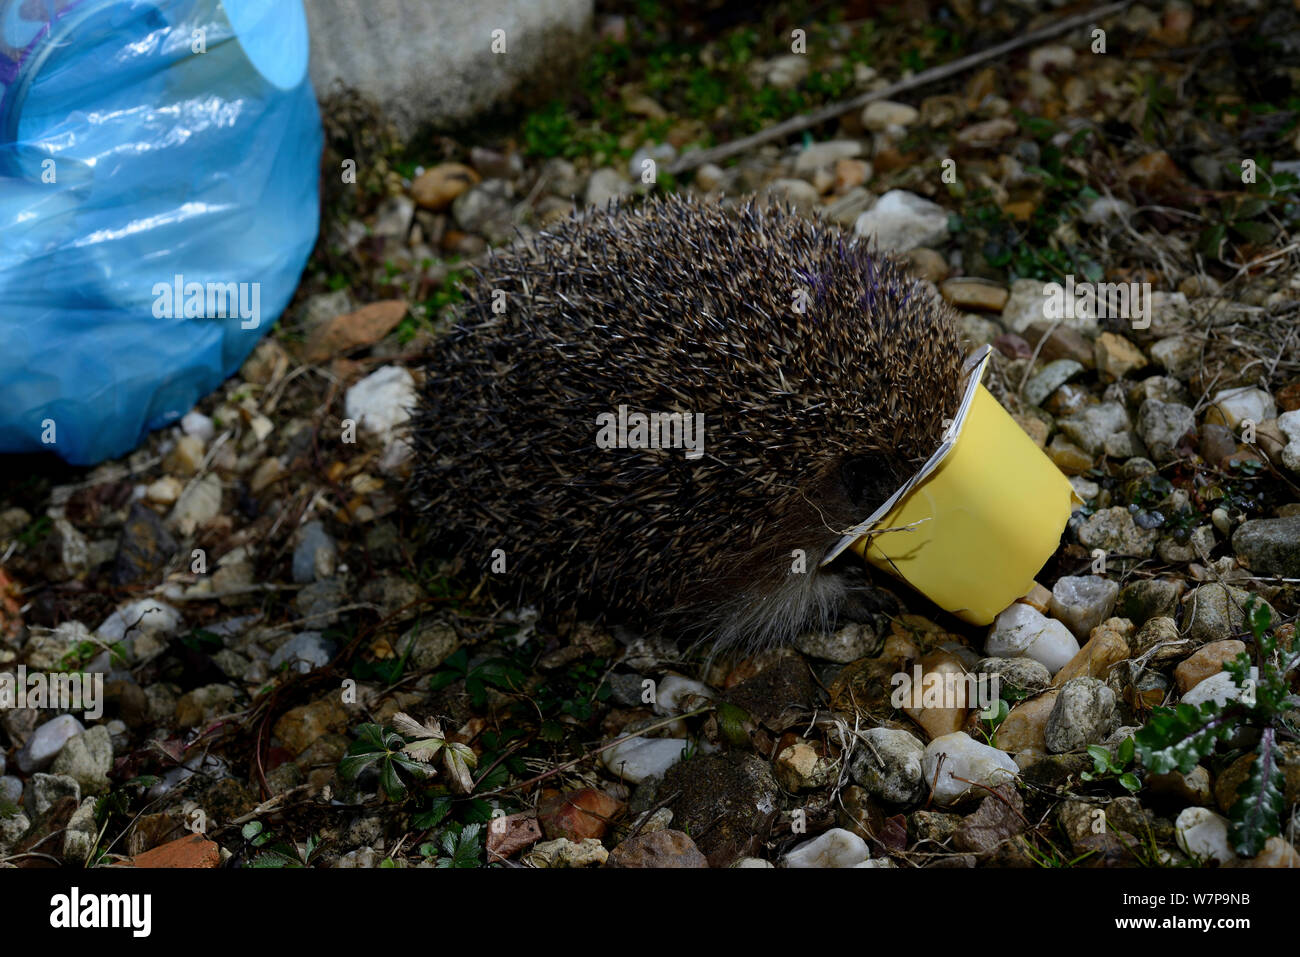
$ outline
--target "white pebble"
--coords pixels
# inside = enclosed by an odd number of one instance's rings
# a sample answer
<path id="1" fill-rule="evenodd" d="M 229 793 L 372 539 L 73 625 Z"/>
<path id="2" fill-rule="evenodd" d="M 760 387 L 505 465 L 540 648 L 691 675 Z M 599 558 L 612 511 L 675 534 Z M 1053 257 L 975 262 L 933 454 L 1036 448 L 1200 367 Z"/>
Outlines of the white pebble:
<path id="1" fill-rule="evenodd" d="M 1220 706 L 1240 697 L 1241 690 L 1228 672 L 1220 671 L 1200 681 L 1182 697 L 1181 702 L 1199 708 L 1202 703 L 1211 700 Z M 1258 680 L 1258 669 L 1252 666 L 1251 673 L 1252 679 Z"/>
<path id="2" fill-rule="evenodd" d="M 1179 847 L 1190 856 L 1202 860 L 1211 860 L 1224 865 L 1237 857 L 1229 838 L 1227 819 L 1207 808 L 1194 806 L 1185 809 L 1180 813 L 1175 823 L 1175 835 Z"/>
<path id="3" fill-rule="evenodd" d="M 697 697 L 712 701 L 714 694 L 709 687 L 701 682 L 676 675 L 669 674 L 658 682 L 655 691 L 654 712 L 664 715 L 679 714 L 688 709 L 687 705 L 691 703 L 690 699 Z"/>
<path id="4" fill-rule="evenodd" d="M 1078 653 L 1080 647 L 1075 637 L 1063 623 L 1046 617 L 1029 605 L 1017 601 L 997 616 L 986 640 L 986 656 L 991 657 L 1006 657 L 1027 656 L 1044 664 L 1053 675 Z"/>
<path id="5" fill-rule="evenodd" d="M 932 785 L 934 801 L 940 804 L 951 804 L 971 790 L 975 784 L 991 788 L 1011 781 L 1018 773 L 1018 767 L 1011 756 L 999 750 L 977 742 L 963 732 L 954 732 L 935 739 L 927 746 L 923 762 L 925 780 Z"/>
<path id="6" fill-rule="evenodd" d="M 196 410 L 192 410 L 183 417 L 180 422 L 181 428 L 185 434 L 199 438 L 205 444 L 210 442 L 215 433 L 214 423 L 212 419 Z"/>
<path id="7" fill-rule="evenodd" d="M 813 839 L 801 843 L 785 855 L 783 863 L 788 868 L 851 868 L 869 859 L 869 848 L 861 837 L 843 828 L 833 828 Z"/>
<path id="8" fill-rule="evenodd" d="M 688 742 L 675 738 L 635 738 L 602 752 L 601 761 L 610 772 L 633 784 L 638 784 L 651 777 L 662 776 L 668 769 L 681 760 L 683 750 L 687 747 Z"/>

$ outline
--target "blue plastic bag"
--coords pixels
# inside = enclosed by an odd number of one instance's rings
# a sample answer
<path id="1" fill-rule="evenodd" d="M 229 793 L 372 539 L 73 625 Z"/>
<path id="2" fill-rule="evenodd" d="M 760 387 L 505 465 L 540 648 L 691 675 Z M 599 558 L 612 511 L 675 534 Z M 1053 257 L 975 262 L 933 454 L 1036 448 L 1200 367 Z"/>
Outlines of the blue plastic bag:
<path id="1" fill-rule="evenodd" d="M 174 421 L 234 372 L 289 302 L 316 237 L 318 225 L 318 183 L 322 138 L 318 110 L 307 72 L 307 29 L 300 0 L 0 0 L 0 452 L 54 451 L 72 464 L 91 464 L 132 450 L 148 431 Z"/>

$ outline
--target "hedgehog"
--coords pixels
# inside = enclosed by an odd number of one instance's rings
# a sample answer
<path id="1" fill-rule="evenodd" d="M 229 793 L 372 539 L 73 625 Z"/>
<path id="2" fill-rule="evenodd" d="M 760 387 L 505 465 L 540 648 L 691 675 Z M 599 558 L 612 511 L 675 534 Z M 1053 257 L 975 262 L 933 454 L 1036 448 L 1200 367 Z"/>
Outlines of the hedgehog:
<path id="1" fill-rule="evenodd" d="M 574 615 L 708 644 L 711 649 L 761 649 L 880 612 L 881 594 L 852 552 L 822 567 L 834 544 L 891 496 L 937 448 L 961 401 L 964 356 L 953 311 L 900 264 L 863 240 L 773 203 L 708 201 L 670 196 L 636 205 L 591 208 L 489 257 L 469 283 L 456 325 L 432 345 L 409 438 L 414 452 L 410 499 L 426 520 L 430 544 L 482 571 L 506 600 L 554 615 Z"/>

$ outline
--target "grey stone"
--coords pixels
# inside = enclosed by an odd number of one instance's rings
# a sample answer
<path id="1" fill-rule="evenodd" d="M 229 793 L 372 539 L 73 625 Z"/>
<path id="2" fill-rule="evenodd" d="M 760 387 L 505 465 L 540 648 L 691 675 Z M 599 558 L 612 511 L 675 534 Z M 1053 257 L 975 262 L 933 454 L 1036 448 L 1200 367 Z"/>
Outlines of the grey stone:
<path id="1" fill-rule="evenodd" d="M 1119 590 L 1118 583 L 1099 576 L 1062 576 L 1053 587 L 1050 608 L 1052 615 L 1060 620 L 1082 641 L 1086 641 L 1092 629 L 1111 615 Z"/>
<path id="2" fill-rule="evenodd" d="M 818 207 L 817 213 L 825 219 L 847 229 L 851 229 L 860 217 L 871 205 L 875 199 L 875 195 L 864 187 L 858 186 L 851 189 L 824 206 Z"/>
<path id="3" fill-rule="evenodd" d="M 1102 681 L 1087 676 L 1069 680 L 1062 686 L 1045 727 L 1045 742 L 1049 752 L 1061 753 L 1102 741 L 1110 733 L 1115 706 L 1115 693 Z"/>
<path id="4" fill-rule="evenodd" d="M 167 520 L 167 524 L 187 536 L 193 533 L 198 526 L 216 517 L 220 512 L 222 501 L 222 486 L 220 477 L 215 473 L 208 473 L 202 479 L 186 488 L 177 501 Z"/>
<path id="5" fill-rule="evenodd" d="M 95 820 L 95 807 L 98 800 L 92 797 L 86 797 L 69 820 L 64 832 L 63 855 L 66 863 L 84 865 L 94 848 L 98 831 Z"/>
<path id="6" fill-rule="evenodd" d="M 167 531 L 157 513 L 140 502 L 134 502 L 116 546 L 112 576 L 115 584 L 123 585 L 154 576 L 161 577 L 161 573 L 176 550 L 178 544 Z"/>
<path id="7" fill-rule="evenodd" d="M 1149 351 L 1153 360 L 1164 368 L 1175 378 L 1186 380 L 1195 371 L 1200 361 L 1201 343 L 1196 337 L 1178 335 L 1164 338 L 1153 344 Z"/>
<path id="8" fill-rule="evenodd" d="M 838 160 L 859 157 L 863 152 L 862 142 L 855 140 L 832 140 L 823 142 L 810 144 L 799 153 L 794 162 L 793 169 L 797 175 L 811 174 L 821 169 L 832 167 Z"/>
<path id="9" fill-rule="evenodd" d="M 1179 602 L 1186 585 L 1180 580 L 1150 579 L 1134 582 L 1122 588 L 1116 602 L 1115 614 L 1131 621 L 1138 627 L 1154 617 L 1172 617 L 1176 615 Z"/>
<path id="10" fill-rule="evenodd" d="M 27 831 L 31 825 L 30 819 L 23 811 L 19 810 L 11 814 L 0 814 L 0 853 L 7 852 Z"/>
<path id="11" fill-rule="evenodd" d="M 503 243 L 513 236 L 514 228 L 510 199 L 512 191 L 510 184 L 506 180 L 486 180 L 456 197 L 452 204 L 452 215 L 463 230 L 481 235 L 492 243 Z"/>
<path id="12" fill-rule="evenodd" d="M 68 740 L 51 766 L 51 774 L 66 775 L 77 782 L 83 794 L 98 794 L 109 788 L 108 774 L 112 767 L 113 752 L 110 732 L 105 725 L 96 725 L 87 731 Z"/>
<path id="13" fill-rule="evenodd" d="M 348 597 L 347 583 L 338 577 L 312 583 L 304 587 L 295 598 L 295 607 L 303 619 L 309 619 L 314 626 L 330 625 L 337 617 L 335 610 L 346 602 Z"/>
<path id="14" fill-rule="evenodd" d="M 1232 546 L 1238 557 L 1243 559 L 1256 575 L 1300 578 L 1300 516 L 1290 516 L 1285 518 L 1254 519 L 1244 522 L 1232 536 Z"/>
<path id="15" fill-rule="evenodd" d="M 1159 533 L 1154 529 L 1144 529 L 1136 525 L 1131 513 L 1125 507 L 1117 506 L 1111 508 L 1099 510 L 1085 520 L 1078 530 L 1078 538 L 1081 544 L 1090 549 L 1099 547 L 1110 555 L 1146 558 L 1152 555 Z"/>
<path id="16" fill-rule="evenodd" d="M 1029 691 L 1043 690 L 1051 683 L 1051 673 L 1045 665 L 1029 657 L 1015 657 L 1011 658 L 991 657 L 980 660 L 974 669 L 977 673 L 997 678 L 1000 688 L 1011 687 Z"/>
<path id="17" fill-rule="evenodd" d="M 1180 636 L 1176 621 L 1170 617 L 1154 617 L 1145 622 L 1138 630 L 1133 640 L 1133 658 L 1138 659 L 1151 654 L 1148 664 L 1155 667 L 1168 661 L 1181 660 L 1191 654 L 1195 649 L 1193 642 Z"/>
<path id="18" fill-rule="evenodd" d="M 818 206 L 820 197 L 816 189 L 803 179 L 780 178 L 768 183 L 763 192 L 764 196 L 782 205 L 788 205 L 805 215 L 811 215 Z"/>
<path id="19" fill-rule="evenodd" d="M 854 780 L 870 793 L 882 800 L 901 805 L 910 804 L 924 796 L 928 787 L 923 777 L 922 765 L 925 749 L 921 742 L 909 732 L 901 729 L 874 728 L 862 733 L 862 740 L 854 752 L 849 770 Z"/>
<path id="20" fill-rule="evenodd" d="M 386 198 L 377 209 L 373 233 L 377 237 L 405 242 L 410 229 L 415 210 L 415 203 L 411 198 L 403 194 Z"/>
<path id="21" fill-rule="evenodd" d="M 850 623 L 833 632 L 825 631 L 808 632 L 796 637 L 794 644 L 798 650 L 811 657 L 843 664 L 868 656 L 877 643 L 878 638 L 874 630 L 869 626 L 857 623 Z"/>
<path id="22" fill-rule="evenodd" d="M 81 800 L 80 788 L 76 780 L 68 776 L 37 773 L 28 780 L 25 798 L 26 811 L 35 819 L 46 813 L 59 799 L 71 795 L 79 804 Z"/>
<path id="23" fill-rule="evenodd" d="M 337 547 L 331 536 L 326 532 L 322 523 L 318 521 L 312 521 L 302 527 L 298 534 L 298 543 L 294 551 L 292 562 L 293 581 L 303 584 L 332 577 L 337 566 Z"/>
<path id="24" fill-rule="evenodd" d="M 1091 405 L 1058 423 L 1060 430 L 1087 453 L 1094 456 L 1105 450 L 1106 442 L 1109 437 L 1126 431 L 1131 427 L 1125 407 L 1117 402 L 1104 402 L 1096 405 Z"/>
<path id="25" fill-rule="evenodd" d="M 755 64 L 754 71 L 761 79 L 763 85 L 781 89 L 789 89 L 795 87 L 808 75 L 810 68 L 807 55 L 792 53 Z"/>
<path id="26" fill-rule="evenodd" d="M 651 146 L 645 146 L 634 152 L 628 163 L 628 173 L 634 182 L 643 182 L 642 177 L 650 168 L 646 161 L 653 161 L 656 178 L 660 169 L 673 161 L 676 157 L 676 149 L 669 143 L 659 143 Z"/>
<path id="27" fill-rule="evenodd" d="M 1031 404 L 1039 406 L 1059 387 L 1073 377 L 1084 371 L 1083 364 L 1068 358 L 1060 358 L 1048 363 L 1027 382 L 1023 391 L 1025 397 Z"/>
<path id="28" fill-rule="evenodd" d="M 301 673 L 307 673 L 315 669 L 327 666 L 337 649 L 335 643 L 325 638 L 320 632 L 310 631 L 297 634 L 279 646 L 271 656 L 270 665 L 273 671 L 290 662 L 291 669 Z"/>
<path id="29" fill-rule="evenodd" d="M 629 195 L 632 191 L 632 186 L 613 168 L 602 168 L 593 172 L 588 180 L 584 196 L 585 205 L 604 209 L 610 201 Z"/>
<path id="30" fill-rule="evenodd" d="M 310 34 L 310 75 L 316 90 L 322 97 L 339 84 L 379 102 L 405 139 L 425 126 L 448 127 L 466 123 L 492 109 L 527 102 L 541 102 L 566 85 L 584 56 L 592 35 L 593 0 L 420 0 L 374 0 L 360 5 L 351 0 L 312 0 L 305 4 Z M 499 54 L 492 49 L 494 30 L 502 30 L 506 49 Z"/>
<path id="31" fill-rule="evenodd" d="M 941 206 L 905 190 L 891 190 L 883 195 L 870 209 L 859 217 L 854 228 L 857 236 L 874 237 L 882 250 L 901 253 L 921 246 L 934 247 L 943 243 L 948 237 L 948 211 Z"/>
<path id="32" fill-rule="evenodd" d="M 430 623 L 418 625 L 407 632 L 399 639 L 397 650 L 399 654 L 405 655 L 409 653 L 409 663 L 411 668 L 418 671 L 430 670 L 437 667 L 460 647 L 460 639 L 453 627 L 446 622 L 436 621 Z"/>
<path id="33" fill-rule="evenodd" d="M 1252 595 L 1242 589 L 1216 582 L 1201 585 L 1191 591 L 1184 602 L 1184 636 L 1199 644 L 1224 639 L 1246 630 L 1245 607 Z M 1262 598 L 1255 596 L 1255 601 L 1272 609 Z"/>
<path id="34" fill-rule="evenodd" d="M 1175 448 L 1184 435 L 1195 428 L 1195 416 L 1193 410 L 1185 405 L 1149 399 L 1142 403 L 1138 416 L 1137 431 L 1156 462 L 1161 463 L 1176 459 Z"/>
<path id="35" fill-rule="evenodd" d="M 1202 552 L 1208 555 L 1215 545 L 1214 529 L 1209 525 L 1202 525 L 1194 529 L 1188 542 L 1180 543 L 1171 536 L 1163 536 L 1157 546 L 1157 556 L 1166 563 L 1174 563 L 1195 561 L 1201 558 Z"/>

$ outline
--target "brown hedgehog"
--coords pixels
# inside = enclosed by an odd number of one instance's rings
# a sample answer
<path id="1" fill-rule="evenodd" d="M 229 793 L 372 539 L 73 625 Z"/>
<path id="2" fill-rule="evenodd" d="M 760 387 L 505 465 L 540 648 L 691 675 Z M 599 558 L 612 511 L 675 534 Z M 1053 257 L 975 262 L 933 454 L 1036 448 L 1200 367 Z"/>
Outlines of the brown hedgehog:
<path id="1" fill-rule="evenodd" d="M 671 197 L 630 209 L 591 210 L 491 258 L 471 288 L 458 325 L 433 348 L 412 432 L 416 461 L 411 500 L 427 516 L 435 541 L 499 584 L 512 601 L 691 635 L 718 648 L 790 641 L 802 631 L 861 616 L 864 578 L 856 555 L 822 567 L 822 560 L 847 529 L 869 516 L 930 456 L 960 404 L 963 356 L 952 312 L 891 261 L 840 231 L 774 206 L 713 204 Z"/>

